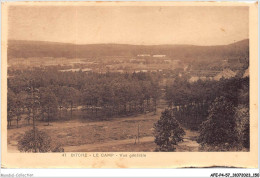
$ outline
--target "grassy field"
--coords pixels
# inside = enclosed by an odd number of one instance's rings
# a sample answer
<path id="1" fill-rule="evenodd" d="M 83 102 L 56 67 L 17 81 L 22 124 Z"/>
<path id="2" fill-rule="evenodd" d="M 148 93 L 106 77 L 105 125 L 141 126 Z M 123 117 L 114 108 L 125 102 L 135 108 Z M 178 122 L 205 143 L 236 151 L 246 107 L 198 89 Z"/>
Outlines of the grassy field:
<path id="1" fill-rule="evenodd" d="M 140 129 L 139 135 L 141 144 L 143 138 L 150 137 L 149 141 L 153 142 L 153 125 L 159 118 L 159 112 L 156 116 L 152 113 L 148 113 L 148 114 L 122 118 L 115 118 L 109 121 L 94 121 L 90 122 L 75 119 L 61 122 L 52 122 L 49 127 L 43 122 L 37 122 L 37 128 L 48 133 L 51 137 L 53 142 L 60 145 L 64 147 L 65 151 L 88 151 L 88 147 L 84 147 L 86 150 L 81 150 L 81 145 L 94 145 L 103 144 L 104 148 L 112 143 L 116 145 L 127 144 L 132 144 L 136 145 L 136 137 L 138 133 L 138 124 Z M 28 130 L 32 129 L 32 126 L 25 126 L 18 128 L 8 129 L 8 147 L 9 151 L 17 151 L 17 142 L 22 135 Z M 104 151 L 100 148 L 97 148 L 101 151 Z"/>
<path id="2" fill-rule="evenodd" d="M 147 152 L 154 151 L 156 147 L 154 142 L 153 129 L 154 124 L 159 118 L 164 107 L 160 105 L 156 115 L 152 112 L 150 113 L 118 118 L 114 118 L 107 121 L 98 121 L 78 119 L 76 114 L 72 120 L 50 122 L 49 126 L 44 122 L 37 121 L 37 128 L 48 133 L 51 137 L 53 145 L 60 145 L 64 148 L 65 152 L 118 152 L 116 151 L 125 152 Z M 15 126 L 11 129 L 8 129 L 8 152 L 18 152 L 17 147 L 17 142 L 26 131 L 32 129 L 32 125 L 21 124 L 21 127 L 17 128 Z M 196 141 L 198 133 L 194 131 L 187 130 L 185 129 L 186 134 L 183 141 L 176 147 L 176 151 L 199 151 L 199 145 Z M 137 138 L 138 132 L 138 124 L 139 126 L 139 143 Z"/>
<path id="3" fill-rule="evenodd" d="M 44 131 L 50 135 L 52 139 L 53 145 L 61 145 L 64 149 L 65 152 L 150 152 L 155 151 L 156 147 L 155 142 L 154 144 L 153 128 L 154 123 L 161 117 L 158 111 L 157 114 L 150 113 L 131 117 L 115 118 L 109 121 L 85 121 L 76 119 L 60 122 L 52 122 L 48 127 L 45 122 L 37 122 L 37 129 Z M 210 148 L 202 149 L 196 141 L 199 134 L 197 131 L 192 131 L 184 128 L 185 132 L 184 140 L 176 146 L 176 152 L 191 152 L 214 151 L 226 151 L 220 148 Z M 17 148 L 17 142 L 26 131 L 31 129 L 32 125 L 16 128 L 8 129 L 8 152 L 19 152 Z M 140 128 L 140 134 L 139 143 L 136 138 L 138 130 L 138 124 Z M 229 151 L 249 151 L 248 149 L 236 150 L 235 148 L 228 150 Z"/>

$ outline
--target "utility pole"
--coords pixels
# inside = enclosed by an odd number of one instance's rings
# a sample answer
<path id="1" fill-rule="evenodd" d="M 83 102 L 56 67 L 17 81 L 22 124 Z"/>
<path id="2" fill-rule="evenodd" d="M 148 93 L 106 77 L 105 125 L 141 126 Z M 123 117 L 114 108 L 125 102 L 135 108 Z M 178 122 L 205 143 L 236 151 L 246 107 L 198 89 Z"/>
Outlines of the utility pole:
<path id="1" fill-rule="evenodd" d="M 138 145 L 139 143 L 139 123 L 138 126 L 138 135 L 137 133 L 138 137 Z"/>
<path id="2" fill-rule="evenodd" d="M 32 95 L 32 99 L 33 105 L 32 103 L 33 113 L 33 125 L 34 139 L 34 151 L 36 152 L 37 151 L 36 148 L 36 134 L 35 119 L 35 101 L 34 94 L 34 90 L 33 83 L 31 87 Z"/>

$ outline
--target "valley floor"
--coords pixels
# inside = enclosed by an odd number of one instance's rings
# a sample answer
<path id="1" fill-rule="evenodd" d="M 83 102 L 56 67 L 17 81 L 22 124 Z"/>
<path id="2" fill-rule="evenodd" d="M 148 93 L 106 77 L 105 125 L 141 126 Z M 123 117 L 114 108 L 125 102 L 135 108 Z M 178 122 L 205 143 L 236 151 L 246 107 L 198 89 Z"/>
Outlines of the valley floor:
<path id="1" fill-rule="evenodd" d="M 51 137 L 54 145 L 60 144 L 64 148 L 65 152 L 137 152 L 150 152 L 155 150 L 156 146 L 154 142 L 153 131 L 153 126 L 160 116 L 161 109 L 159 109 L 157 114 L 151 113 L 128 117 L 111 119 L 110 121 L 103 121 L 89 122 L 75 119 L 61 122 L 52 122 L 49 127 L 43 122 L 37 122 L 37 128 L 48 133 Z M 198 134 L 196 131 L 192 131 L 185 129 L 186 134 L 183 141 L 176 147 L 176 151 L 180 152 L 183 151 L 199 151 L 199 145 L 195 140 Z M 8 152 L 18 152 L 17 147 L 17 142 L 24 133 L 32 128 L 32 125 L 19 128 L 8 129 Z M 137 138 L 138 132 L 138 124 L 139 126 L 139 144 Z"/>

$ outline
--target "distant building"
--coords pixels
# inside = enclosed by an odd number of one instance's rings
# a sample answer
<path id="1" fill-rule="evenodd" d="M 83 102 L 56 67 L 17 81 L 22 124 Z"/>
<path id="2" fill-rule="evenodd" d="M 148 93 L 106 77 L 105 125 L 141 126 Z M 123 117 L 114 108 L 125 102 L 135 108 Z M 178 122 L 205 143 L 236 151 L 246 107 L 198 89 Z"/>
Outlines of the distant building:
<path id="1" fill-rule="evenodd" d="M 199 80 L 206 81 L 207 80 L 211 80 L 212 78 L 211 77 L 207 77 L 203 76 L 202 77 L 196 76 L 192 76 L 189 80 L 190 83 L 197 82 Z"/>
<path id="2" fill-rule="evenodd" d="M 124 70 L 116 70 L 116 72 L 120 73 L 124 73 Z"/>
<path id="3" fill-rule="evenodd" d="M 249 77 L 249 69 L 250 68 L 246 69 L 245 73 L 243 74 L 243 78 L 248 77 Z"/>
<path id="4" fill-rule="evenodd" d="M 83 70 L 82 68 L 82 72 L 92 72 L 92 69 L 88 68 L 84 68 Z"/>
<path id="5" fill-rule="evenodd" d="M 139 54 L 136 56 L 143 57 L 149 57 L 151 55 L 149 54 Z"/>
<path id="6" fill-rule="evenodd" d="M 133 63 L 142 64 L 146 63 L 146 60 L 141 58 L 139 59 L 130 59 L 130 62 Z"/>
<path id="7" fill-rule="evenodd" d="M 140 73 L 141 72 L 145 73 L 149 71 L 147 70 L 136 70 L 135 73 Z"/>
<path id="8" fill-rule="evenodd" d="M 58 70 L 61 72 L 77 72 L 81 71 L 84 72 L 90 72 L 93 70 L 89 68 L 79 69 L 81 68 L 77 68 L 75 69 L 70 69 Z"/>
<path id="9" fill-rule="evenodd" d="M 153 55 L 153 57 L 160 58 L 166 57 L 166 55 Z"/>
<path id="10" fill-rule="evenodd" d="M 231 78 L 235 76 L 236 76 L 236 72 L 233 71 L 229 69 L 226 69 L 216 75 L 214 78 L 214 80 L 220 80 L 221 78 L 225 78 L 226 79 Z"/>
<path id="11" fill-rule="evenodd" d="M 78 68 L 76 69 L 70 69 L 58 70 L 61 72 L 77 72 L 81 70 Z"/>

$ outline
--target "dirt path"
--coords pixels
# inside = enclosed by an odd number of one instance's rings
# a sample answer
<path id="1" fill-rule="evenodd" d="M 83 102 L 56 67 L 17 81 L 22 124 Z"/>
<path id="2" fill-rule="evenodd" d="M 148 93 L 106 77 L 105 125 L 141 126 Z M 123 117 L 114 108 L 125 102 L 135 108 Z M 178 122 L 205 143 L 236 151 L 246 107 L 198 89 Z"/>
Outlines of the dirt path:
<path id="1" fill-rule="evenodd" d="M 153 136 L 148 136 L 144 137 L 139 138 L 139 144 L 137 144 L 137 140 L 133 138 L 131 139 L 112 140 L 101 142 L 71 146 L 63 146 L 65 152 L 97 152 L 95 151 L 101 152 L 112 151 L 110 152 L 122 151 L 120 152 L 133 151 L 154 151 L 156 147 Z M 198 152 L 199 150 L 199 145 L 196 141 L 197 135 L 198 137 L 198 132 L 185 129 L 186 136 L 185 134 L 184 139 L 184 141 L 180 143 L 176 146 L 176 152 Z M 8 145 L 8 151 L 11 152 L 18 152 L 16 144 L 18 143 L 15 141 L 11 141 Z M 51 130 L 52 127 L 47 128 Z"/>
<path id="2" fill-rule="evenodd" d="M 87 144 L 76 146 L 68 146 L 64 147 L 65 152 L 80 152 L 93 151 L 93 152 L 97 150 L 102 150 L 102 148 L 107 149 L 107 147 L 116 147 L 120 145 L 125 145 L 132 144 L 134 145 L 138 141 L 134 139 L 126 139 L 124 140 L 116 140 L 108 142 L 96 144 Z M 153 142 L 154 138 L 155 137 L 143 137 L 138 140 L 142 143 L 149 142 Z M 112 149 L 111 152 L 113 151 Z M 123 150 L 126 151 L 128 150 Z"/>
<path id="3" fill-rule="evenodd" d="M 193 131 L 186 129 L 184 129 L 184 130 L 186 134 L 185 134 L 183 142 L 179 143 L 176 147 L 176 151 L 179 152 L 198 152 L 199 150 L 199 146 L 200 146 L 197 142 L 196 140 L 199 134 L 197 131 Z"/>

